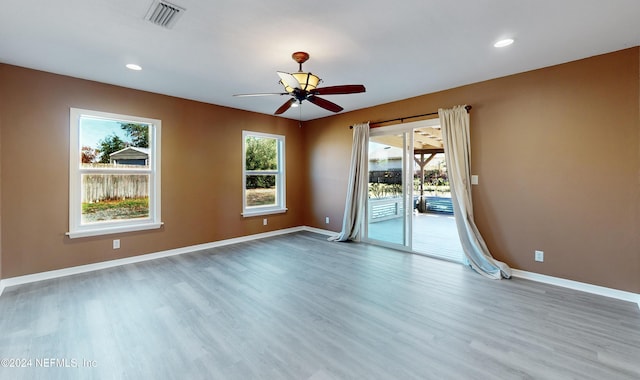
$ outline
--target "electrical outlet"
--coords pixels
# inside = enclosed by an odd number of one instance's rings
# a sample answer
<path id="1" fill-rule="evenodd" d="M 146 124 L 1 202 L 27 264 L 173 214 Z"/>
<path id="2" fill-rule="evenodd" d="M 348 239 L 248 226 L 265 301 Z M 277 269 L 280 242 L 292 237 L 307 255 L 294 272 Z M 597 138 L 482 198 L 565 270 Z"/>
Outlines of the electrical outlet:
<path id="1" fill-rule="evenodd" d="M 327 224 L 331 223 L 330 222 L 328 215 L 325 219 L 325 223 Z"/>
<path id="2" fill-rule="evenodd" d="M 265 227 L 268 223 L 267 218 L 264 218 L 263 220 L 263 224 Z"/>
<path id="3" fill-rule="evenodd" d="M 118 239 L 114 239 L 113 242 L 113 249 L 119 249 L 120 247 L 120 240 Z"/>
<path id="4" fill-rule="evenodd" d="M 535 261 L 539 262 L 543 262 L 544 260 L 544 252 L 542 251 L 536 250 L 534 253 L 534 257 Z"/>

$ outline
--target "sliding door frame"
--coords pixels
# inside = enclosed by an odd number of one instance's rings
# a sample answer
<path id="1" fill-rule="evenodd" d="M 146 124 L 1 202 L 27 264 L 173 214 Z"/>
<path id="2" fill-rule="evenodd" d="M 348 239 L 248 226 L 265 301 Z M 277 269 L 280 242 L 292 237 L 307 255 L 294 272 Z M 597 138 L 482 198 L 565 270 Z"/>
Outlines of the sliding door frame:
<path id="1" fill-rule="evenodd" d="M 403 158 L 402 166 L 403 200 L 404 204 L 403 221 L 404 229 L 403 244 L 398 244 L 370 238 L 368 225 L 369 217 L 369 197 L 367 188 L 367 204 L 362 228 L 363 234 L 363 241 L 368 243 L 409 252 L 413 252 L 412 242 L 413 238 L 413 225 L 412 221 L 413 205 L 413 182 L 414 160 L 414 144 L 413 133 L 414 129 L 422 127 L 429 127 L 440 125 L 439 118 L 420 120 L 420 121 L 397 124 L 389 126 L 373 128 L 370 129 L 370 142 L 372 137 L 403 134 Z M 369 161 L 368 150 L 367 151 L 367 162 Z"/>

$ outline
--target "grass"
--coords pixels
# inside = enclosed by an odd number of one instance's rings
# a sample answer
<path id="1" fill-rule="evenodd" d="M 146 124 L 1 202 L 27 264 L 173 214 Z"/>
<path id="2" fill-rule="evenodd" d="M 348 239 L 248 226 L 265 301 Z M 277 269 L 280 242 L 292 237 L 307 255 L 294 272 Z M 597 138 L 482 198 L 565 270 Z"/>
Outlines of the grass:
<path id="1" fill-rule="evenodd" d="M 133 199 L 115 200 L 108 200 L 92 203 L 82 203 L 82 214 L 86 221 L 100 221 L 118 219 L 127 219 L 147 217 L 149 214 L 149 205 L 148 198 L 131 198 Z"/>
<path id="2" fill-rule="evenodd" d="M 246 189 L 247 205 L 252 206 L 271 205 L 275 204 L 275 195 L 276 193 L 275 188 L 269 189 L 260 188 L 256 189 Z"/>

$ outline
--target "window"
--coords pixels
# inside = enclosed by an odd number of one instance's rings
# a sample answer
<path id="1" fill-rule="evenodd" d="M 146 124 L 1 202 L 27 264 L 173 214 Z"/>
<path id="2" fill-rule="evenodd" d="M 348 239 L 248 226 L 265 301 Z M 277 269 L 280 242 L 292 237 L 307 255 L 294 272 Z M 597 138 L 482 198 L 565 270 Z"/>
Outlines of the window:
<path id="1" fill-rule="evenodd" d="M 70 196 L 69 237 L 73 238 L 158 228 L 162 225 L 160 217 L 160 138 L 161 120 L 70 108 Z"/>
<path id="2" fill-rule="evenodd" d="M 285 167 L 284 163 L 285 141 L 285 136 L 243 131 L 243 216 L 252 216 L 286 212 L 285 200 Z"/>

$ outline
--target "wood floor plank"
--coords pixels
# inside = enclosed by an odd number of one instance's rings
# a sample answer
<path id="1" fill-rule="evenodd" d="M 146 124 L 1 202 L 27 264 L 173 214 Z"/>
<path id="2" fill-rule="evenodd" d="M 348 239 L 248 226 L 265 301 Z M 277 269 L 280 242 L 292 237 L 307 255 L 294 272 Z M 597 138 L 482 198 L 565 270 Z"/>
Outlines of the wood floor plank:
<path id="1" fill-rule="evenodd" d="M 303 379 L 322 380 L 345 379 L 639 379 L 640 371 L 640 312 L 635 304 L 520 279 L 489 281 L 461 265 L 363 244 L 327 242 L 325 237 L 305 231 L 78 275 L 7 288 L 0 299 L 0 359 L 32 359 L 31 366 L 19 368 L 0 367 L 0 379 Z"/>

